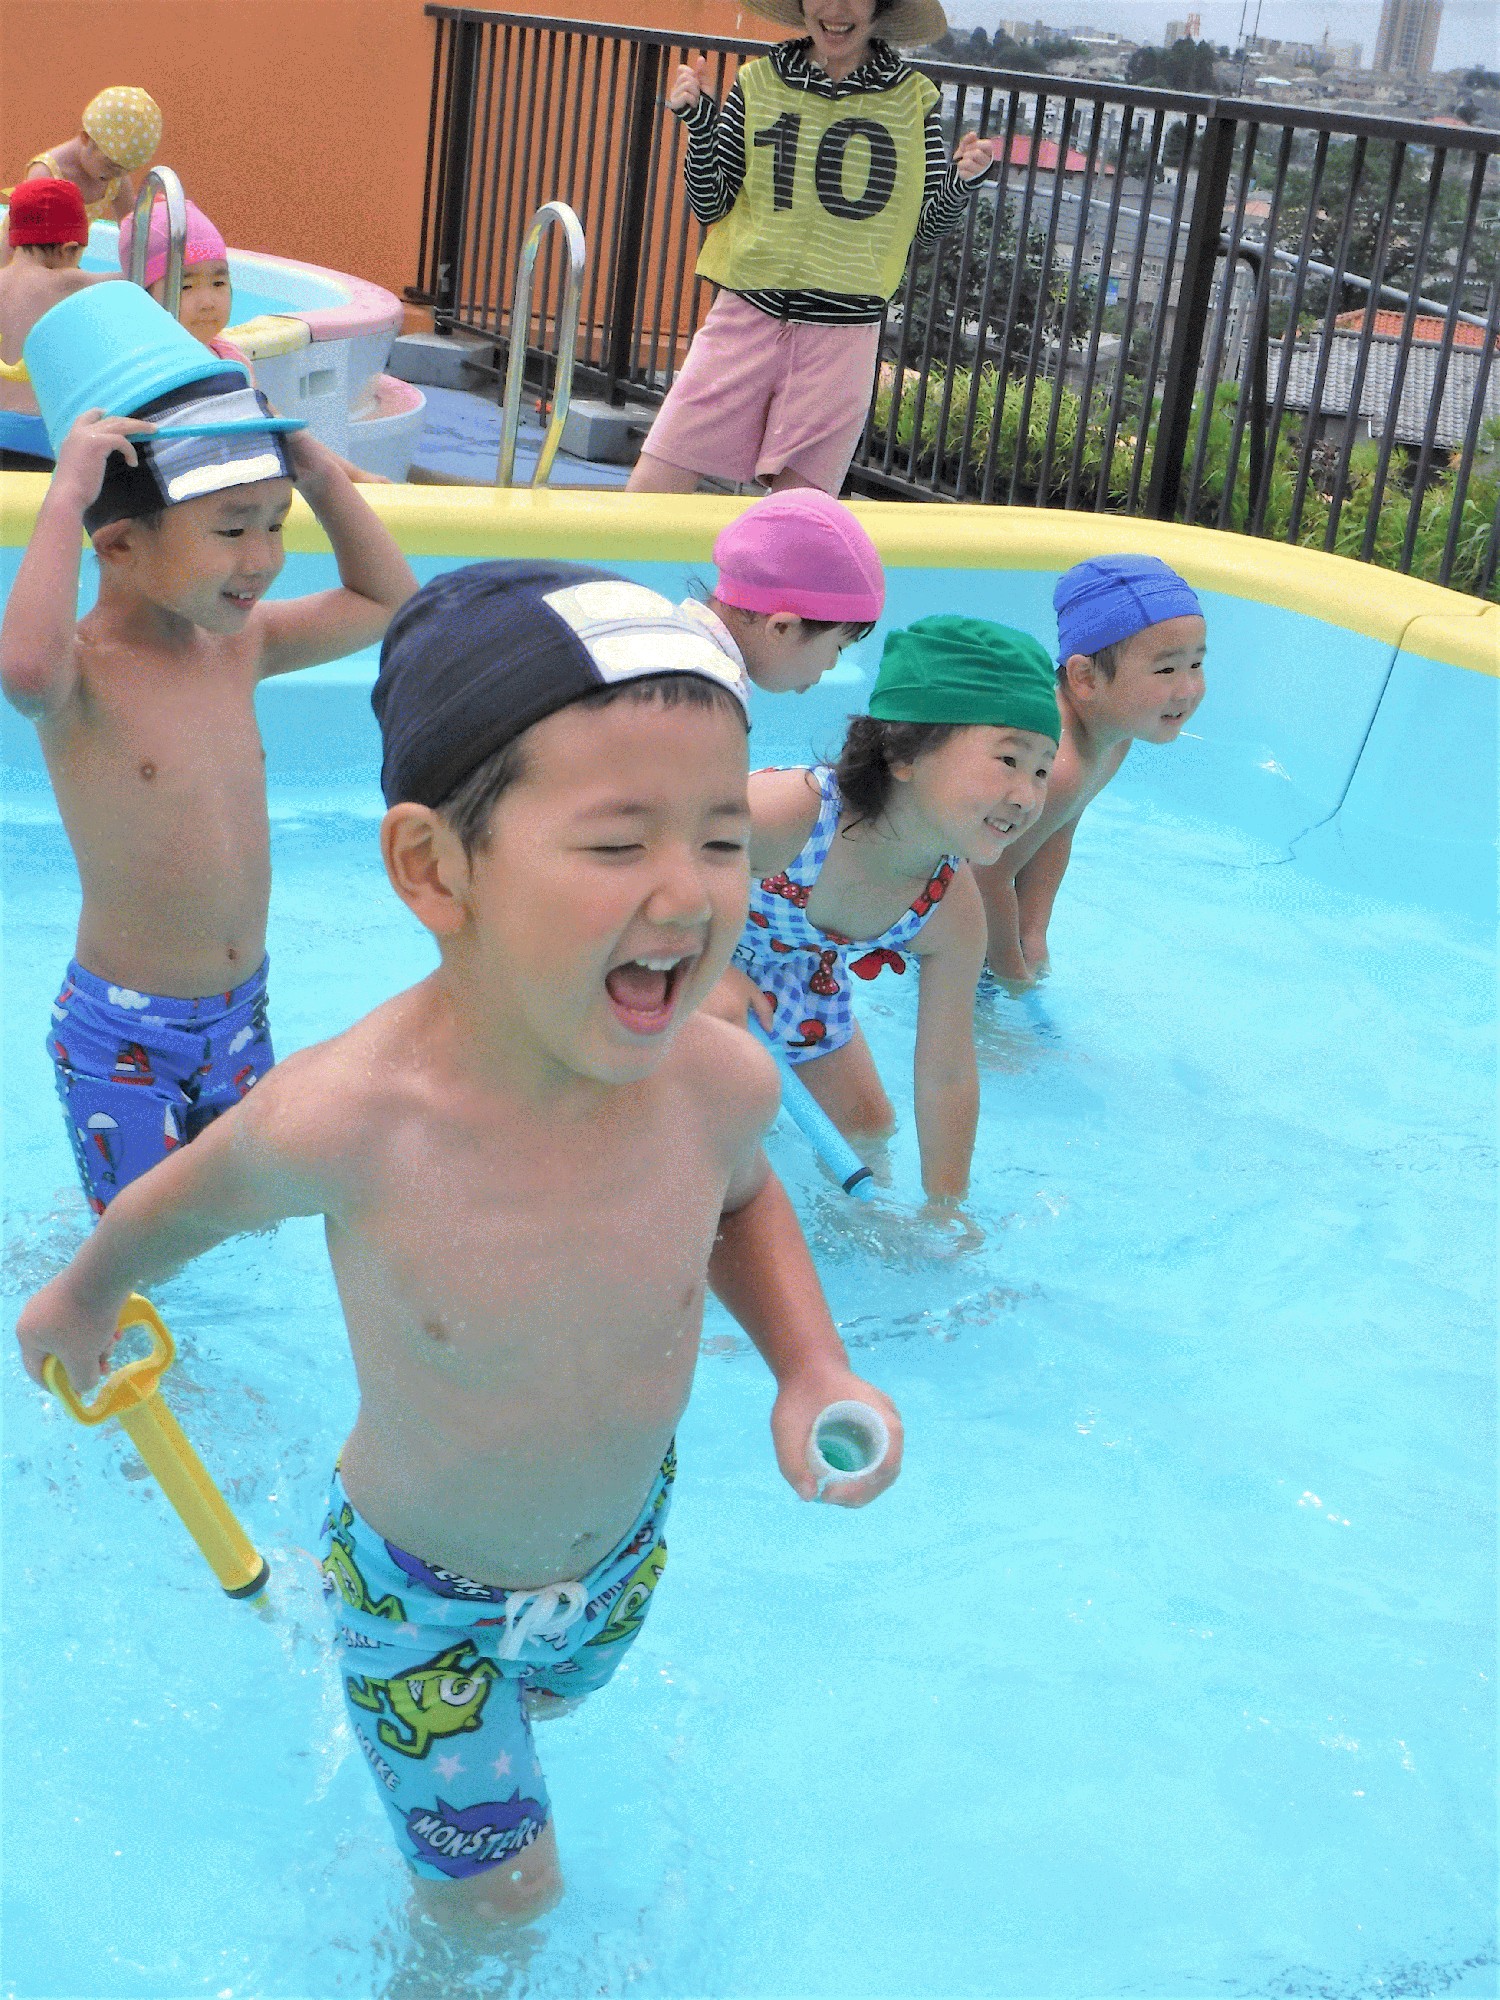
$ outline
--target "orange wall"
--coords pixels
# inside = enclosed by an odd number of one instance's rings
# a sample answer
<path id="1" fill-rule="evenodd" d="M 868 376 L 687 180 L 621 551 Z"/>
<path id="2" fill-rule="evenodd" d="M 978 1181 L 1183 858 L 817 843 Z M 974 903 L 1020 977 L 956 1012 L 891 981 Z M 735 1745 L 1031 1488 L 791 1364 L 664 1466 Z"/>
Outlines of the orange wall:
<path id="1" fill-rule="evenodd" d="M 31 154 L 73 134 L 83 106 L 98 89 L 118 82 L 144 85 L 165 114 L 161 161 L 179 171 L 188 192 L 235 246 L 277 252 L 364 276 L 400 293 L 416 274 L 435 25 L 423 13 L 423 0 L 0 0 L 0 185 L 8 185 Z M 546 0 L 545 14 L 664 27 L 688 33 L 774 38 L 779 32 L 730 0 Z"/>

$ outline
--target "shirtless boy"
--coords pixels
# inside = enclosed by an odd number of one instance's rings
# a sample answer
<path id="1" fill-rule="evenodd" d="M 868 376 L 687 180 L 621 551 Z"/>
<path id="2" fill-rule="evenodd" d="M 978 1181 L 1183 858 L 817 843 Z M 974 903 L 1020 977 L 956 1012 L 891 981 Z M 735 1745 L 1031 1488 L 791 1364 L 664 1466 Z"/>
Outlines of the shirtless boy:
<path id="1" fill-rule="evenodd" d="M 52 451 L 22 356 L 23 342 L 38 318 L 71 293 L 101 282 L 118 282 L 112 274 L 86 273 L 77 268 L 90 231 L 82 196 L 70 181 L 38 179 L 21 183 L 12 192 L 9 210 L 10 238 L 15 254 L 0 270 L 0 394 L 0 410 L 21 421 L 6 425 L 7 446 L 0 461 L 11 469 L 49 469 Z"/>
<path id="2" fill-rule="evenodd" d="M 269 431 L 151 443 L 151 422 L 83 413 L 66 436 L 0 626 L 0 687 L 35 724 L 83 886 L 75 955 L 55 1004 L 48 1043 L 83 1189 L 96 1215 L 128 1183 L 242 1097 L 274 1060 L 266 1021 L 265 939 L 269 894 L 269 822 L 253 692 L 261 679 L 350 653 L 376 641 L 416 583 L 398 547 L 322 446 L 302 431 L 282 440 Z M 290 601 L 261 602 L 283 566 L 282 532 L 295 482 L 333 543 L 341 586 Z M 146 407 L 160 419 L 261 414 L 239 371 L 202 380 Z M 83 532 L 89 532 L 99 564 L 98 602 L 75 626 Z"/>
<path id="3" fill-rule="evenodd" d="M 1132 742 L 1172 743 L 1202 700 L 1205 624 L 1198 598 L 1186 582 L 1156 557 L 1120 554 L 1081 562 L 1060 579 L 1053 594 L 1059 629 L 1057 693 L 1063 733 L 1039 820 L 994 863 L 973 868 L 987 912 L 989 969 L 1014 992 L 1028 988 L 1048 973 L 1047 929 L 1082 811 L 1118 771 Z"/>
<path id="4" fill-rule="evenodd" d="M 673 1434 L 693 1380 L 706 1283 L 741 1321 L 777 1378 L 771 1433 L 782 1474 L 803 1499 L 816 1493 L 806 1453 L 817 1413 L 845 1397 L 878 1407 L 894 1440 L 885 1462 L 827 1497 L 862 1506 L 897 1474 L 901 1426 L 887 1398 L 851 1374 L 793 1212 L 760 1147 L 779 1100 L 772 1060 L 740 1031 L 694 1011 L 729 963 L 748 896 L 747 721 L 737 676 L 719 648 L 654 593 L 591 569 L 544 562 L 488 562 L 445 574 L 419 592 L 391 624 L 374 697 L 384 739 L 382 852 L 392 887 L 438 942 L 440 968 L 335 1039 L 290 1056 L 230 1116 L 118 1197 L 66 1272 L 29 1302 L 17 1329 L 30 1374 L 55 1352 L 80 1387 L 96 1381 L 121 1302 L 221 1240 L 295 1214 L 322 1214 L 360 1385 L 360 1410 L 335 1474 L 323 1545 L 351 1726 L 429 1911 L 469 1926 L 537 1914 L 561 1889 L 552 1819 L 529 1717 L 604 1685 L 637 1633 L 664 1565 Z"/>

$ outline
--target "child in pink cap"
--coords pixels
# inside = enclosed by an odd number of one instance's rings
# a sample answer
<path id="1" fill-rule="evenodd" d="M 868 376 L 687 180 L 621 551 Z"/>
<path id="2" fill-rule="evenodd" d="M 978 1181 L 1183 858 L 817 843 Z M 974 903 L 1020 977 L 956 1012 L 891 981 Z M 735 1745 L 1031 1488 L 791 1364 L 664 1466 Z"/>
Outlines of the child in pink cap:
<path id="1" fill-rule="evenodd" d="M 181 295 L 177 317 L 186 330 L 218 356 L 245 366 L 254 386 L 255 372 L 250 358 L 235 343 L 223 337 L 232 313 L 232 286 L 226 241 L 216 226 L 191 200 L 187 200 Z M 168 230 L 165 201 L 158 198 L 153 207 L 148 234 L 145 278 L 148 293 L 165 306 L 168 257 Z M 134 239 L 134 218 L 131 214 L 120 224 L 118 249 L 122 272 L 128 276 Z M 355 483 L 392 483 L 381 474 L 369 472 L 338 453 L 333 454 L 342 470 Z"/>
<path id="2" fill-rule="evenodd" d="M 747 508 L 718 535 L 712 553 L 719 577 L 705 602 L 689 598 L 681 608 L 729 656 L 744 679 L 769 692 L 805 692 L 835 665 L 843 647 L 869 634 L 882 612 L 885 592 L 882 564 L 873 542 L 847 506 L 816 489 L 802 488 L 773 493 Z"/>
<path id="3" fill-rule="evenodd" d="M 246 358 L 232 343 L 221 339 L 232 311 L 232 291 L 226 242 L 217 228 L 190 199 L 186 204 L 187 224 L 179 320 L 192 335 L 223 358 L 244 362 Z M 145 280 L 149 293 L 158 303 L 165 304 L 165 282 L 168 260 L 168 233 L 165 201 L 158 199 L 153 206 L 148 234 Z M 129 275 L 134 236 L 134 216 L 123 219 L 119 229 L 119 256 L 122 273 Z"/>

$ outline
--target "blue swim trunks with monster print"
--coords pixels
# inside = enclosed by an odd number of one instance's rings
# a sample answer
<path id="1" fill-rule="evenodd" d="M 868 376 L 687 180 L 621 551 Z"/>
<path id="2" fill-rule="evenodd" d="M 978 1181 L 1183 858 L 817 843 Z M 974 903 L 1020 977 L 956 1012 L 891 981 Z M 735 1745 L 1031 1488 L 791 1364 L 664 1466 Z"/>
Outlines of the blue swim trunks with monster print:
<path id="1" fill-rule="evenodd" d="M 613 1674 L 639 1631 L 666 1560 L 665 1528 L 676 1457 L 670 1447 L 636 1522 L 616 1548 L 580 1579 L 523 1591 L 484 1584 L 411 1556 L 385 1540 L 354 1510 L 335 1469 L 322 1537 L 324 1590 L 334 1609 L 336 1643 L 350 1726 L 390 1816 L 400 1849 L 417 1873 L 436 1879 L 461 1879 L 500 1865 L 540 1836 L 550 1816 L 549 1800 L 535 1748 L 529 1711 L 547 1696 L 569 1700 L 598 1690 Z"/>

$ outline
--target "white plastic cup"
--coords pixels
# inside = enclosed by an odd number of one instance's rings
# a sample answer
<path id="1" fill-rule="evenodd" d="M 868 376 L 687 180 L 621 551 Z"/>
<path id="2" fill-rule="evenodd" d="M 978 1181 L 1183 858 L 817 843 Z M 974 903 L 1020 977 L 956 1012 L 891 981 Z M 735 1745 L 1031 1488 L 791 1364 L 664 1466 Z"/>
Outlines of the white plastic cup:
<path id="1" fill-rule="evenodd" d="M 847 1400 L 828 1405 L 816 1419 L 809 1442 L 808 1457 L 810 1468 L 819 1478 L 819 1492 L 828 1484 L 866 1476 L 881 1464 L 889 1451 L 890 1439 L 887 1425 L 877 1409 L 861 1401 Z"/>

